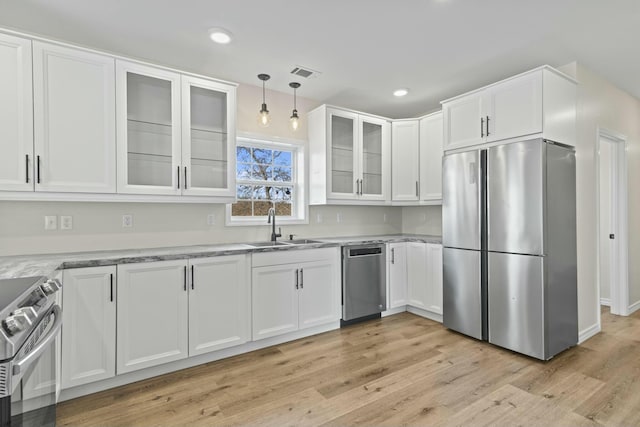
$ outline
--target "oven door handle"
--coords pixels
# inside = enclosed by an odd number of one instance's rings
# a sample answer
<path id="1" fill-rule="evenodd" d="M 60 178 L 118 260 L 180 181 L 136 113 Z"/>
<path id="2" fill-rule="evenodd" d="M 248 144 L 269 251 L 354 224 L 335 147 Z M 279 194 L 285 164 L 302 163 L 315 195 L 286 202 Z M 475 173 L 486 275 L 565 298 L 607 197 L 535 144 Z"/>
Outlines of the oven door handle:
<path id="1" fill-rule="evenodd" d="M 56 305 L 54 305 L 51 313 L 55 316 L 54 323 L 45 337 L 35 346 L 33 350 L 26 355 L 23 359 L 16 362 L 14 360 L 13 369 L 13 375 L 18 375 L 31 365 L 46 349 L 51 342 L 57 337 L 62 325 L 62 313 L 60 307 Z"/>

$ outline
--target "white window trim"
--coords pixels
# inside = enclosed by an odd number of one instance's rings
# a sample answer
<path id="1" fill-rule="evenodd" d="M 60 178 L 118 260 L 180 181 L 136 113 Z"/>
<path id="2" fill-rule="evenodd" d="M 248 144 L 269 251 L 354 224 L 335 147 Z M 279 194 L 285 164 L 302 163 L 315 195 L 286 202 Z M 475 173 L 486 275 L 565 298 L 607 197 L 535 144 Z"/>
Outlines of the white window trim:
<path id="1" fill-rule="evenodd" d="M 239 133 L 236 139 L 236 146 L 246 144 L 253 146 L 263 147 L 267 149 L 275 149 L 280 148 L 295 151 L 295 159 L 293 184 L 295 201 L 294 206 L 296 213 L 294 217 L 277 217 L 277 224 L 288 225 L 305 224 L 309 224 L 309 216 L 308 195 L 309 191 L 308 178 L 308 166 L 307 145 L 306 141 L 245 133 Z M 233 217 L 231 214 L 231 204 L 226 205 L 225 226 L 250 226 L 263 225 L 267 224 L 267 216 L 239 217 Z"/>

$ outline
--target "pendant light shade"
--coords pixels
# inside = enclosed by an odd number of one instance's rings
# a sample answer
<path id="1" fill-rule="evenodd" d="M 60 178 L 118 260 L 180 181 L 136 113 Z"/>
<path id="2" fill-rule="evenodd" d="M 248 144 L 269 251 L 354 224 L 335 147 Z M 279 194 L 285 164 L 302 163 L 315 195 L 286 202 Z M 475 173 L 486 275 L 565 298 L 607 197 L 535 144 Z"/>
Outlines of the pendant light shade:
<path id="1" fill-rule="evenodd" d="M 262 82 L 263 86 L 263 101 L 258 116 L 258 123 L 264 127 L 268 127 L 271 119 L 269 113 L 265 99 L 265 82 L 271 78 L 268 74 L 259 74 L 258 77 Z"/>
<path id="2" fill-rule="evenodd" d="M 294 91 L 294 106 L 291 117 L 290 118 L 290 124 L 291 130 L 295 132 L 299 128 L 300 122 L 300 120 L 298 114 L 296 103 L 296 91 L 301 85 L 302 84 L 296 82 L 292 82 L 288 84 Z"/>

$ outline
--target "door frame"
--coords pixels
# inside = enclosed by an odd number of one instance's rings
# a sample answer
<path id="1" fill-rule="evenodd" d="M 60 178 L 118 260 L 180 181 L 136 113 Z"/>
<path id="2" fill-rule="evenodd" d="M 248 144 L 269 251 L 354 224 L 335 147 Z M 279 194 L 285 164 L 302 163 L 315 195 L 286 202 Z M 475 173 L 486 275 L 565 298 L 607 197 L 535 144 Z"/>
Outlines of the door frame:
<path id="1" fill-rule="evenodd" d="M 626 136 L 617 132 L 598 126 L 596 144 L 596 181 L 597 207 L 596 211 L 597 233 L 597 277 L 598 305 L 600 305 L 601 292 L 600 269 L 601 261 L 600 256 L 602 243 L 601 239 L 600 212 L 600 159 L 601 139 L 606 138 L 612 142 L 611 159 L 612 197 L 611 212 L 612 230 L 615 235 L 614 243 L 611 248 L 610 278 L 611 314 L 626 316 L 636 310 L 631 310 L 629 304 L 628 259 L 628 208 L 627 153 L 628 145 Z M 598 322 L 600 325 L 600 309 L 598 309 Z"/>

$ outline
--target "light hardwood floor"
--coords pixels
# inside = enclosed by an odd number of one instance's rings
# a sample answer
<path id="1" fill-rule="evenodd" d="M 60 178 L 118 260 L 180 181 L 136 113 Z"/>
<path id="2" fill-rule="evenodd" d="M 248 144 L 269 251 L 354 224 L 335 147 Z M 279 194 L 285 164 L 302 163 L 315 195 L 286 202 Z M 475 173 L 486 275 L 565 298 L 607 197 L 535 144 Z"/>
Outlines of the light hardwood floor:
<path id="1" fill-rule="evenodd" d="M 144 426 L 159 425 L 245 425 L 299 426 L 316 425 L 339 426 L 459 425 L 464 426 L 498 425 L 549 426 L 600 425 L 625 426 L 640 425 L 640 311 L 627 318 L 612 316 L 603 310 L 603 333 L 545 363 L 477 341 L 447 330 L 437 323 L 406 313 L 357 325 L 177 372 L 61 403 L 58 409 L 58 425 Z"/>

